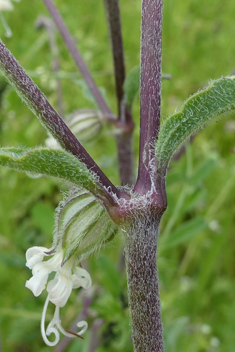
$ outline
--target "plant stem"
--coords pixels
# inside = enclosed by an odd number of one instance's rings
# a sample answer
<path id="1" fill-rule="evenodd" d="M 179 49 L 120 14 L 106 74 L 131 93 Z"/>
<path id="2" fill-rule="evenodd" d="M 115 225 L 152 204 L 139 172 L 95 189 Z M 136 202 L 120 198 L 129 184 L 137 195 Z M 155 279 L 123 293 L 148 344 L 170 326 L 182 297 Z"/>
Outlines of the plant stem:
<path id="1" fill-rule="evenodd" d="M 134 166 L 133 157 L 132 134 L 134 126 L 132 116 L 131 109 L 126 106 L 123 87 L 125 78 L 125 68 L 123 48 L 120 13 L 119 0 L 104 0 L 108 24 L 114 64 L 115 80 L 116 92 L 118 107 L 118 121 L 117 126 L 119 130 L 118 134 L 116 135 L 116 139 L 118 155 L 120 180 L 122 185 L 130 184 L 131 186 L 134 182 Z"/>
<path id="2" fill-rule="evenodd" d="M 20 65 L 14 57 L 0 40 L 0 69 L 3 73 L 10 84 L 12 84 L 18 94 L 32 111 L 39 119 L 42 124 L 58 141 L 64 149 L 71 153 L 86 165 L 88 169 L 96 173 L 99 179 L 104 192 L 111 203 L 115 203 L 111 195 L 106 189 L 107 187 L 119 196 L 120 192 L 111 182 L 101 170 L 95 162 L 79 142 L 58 114 L 49 103 L 46 98 Z"/>
<path id="3" fill-rule="evenodd" d="M 109 117 L 114 116 L 101 94 L 90 73 L 77 48 L 75 43 L 64 22 L 62 18 L 52 0 L 43 0 L 43 1 L 55 23 L 73 59 L 85 80 L 90 90 L 102 112 L 104 115 L 108 115 Z"/>
<path id="4" fill-rule="evenodd" d="M 162 0 L 142 0 L 141 49 L 141 67 L 140 110 L 140 143 L 139 160 L 138 179 L 135 188 L 140 194 L 144 194 L 151 189 L 152 185 L 151 178 L 151 172 L 156 171 L 156 167 L 155 146 L 160 126 L 161 89 L 161 46 L 162 24 Z"/>
<path id="5" fill-rule="evenodd" d="M 120 133 L 120 135 L 116 136 L 116 140 L 118 156 L 119 166 L 119 172 L 121 185 L 127 185 L 132 186 L 134 182 L 134 168 L 133 153 L 132 138 L 132 134 L 123 132 L 124 133 Z"/>
<path id="6" fill-rule="evenodd" d="M 125 78 L 125 69 L 123 49 L 120 14 L 119 1 L 117 0 L 104 0 L 107 18 L 109 29 L 111 43 L 112 49 L 114 66 L 115 76 L 116 94 L 118 103 L 119 115 L 120 117 L 121 113 L 121 105 L 123 100 L 124 94 L 123 89 L 123 85 Z"/>
<path id="7" fill-rule="evenodd" d="M 156 263 L 158 232 L 159 224 L 161 216 L 158 215 L 154 216 L 155 212 L 149 211 L 147 212 L 142 208 L 141 213 L 133 217 L 130 226 L 125 228 L 124 236 L 126 263 L 128 281 L 129 297 L 129 301 L 131 313 L 133 338 L 135 352 L 164 352 L 160 302 L 158 274 Z"/>

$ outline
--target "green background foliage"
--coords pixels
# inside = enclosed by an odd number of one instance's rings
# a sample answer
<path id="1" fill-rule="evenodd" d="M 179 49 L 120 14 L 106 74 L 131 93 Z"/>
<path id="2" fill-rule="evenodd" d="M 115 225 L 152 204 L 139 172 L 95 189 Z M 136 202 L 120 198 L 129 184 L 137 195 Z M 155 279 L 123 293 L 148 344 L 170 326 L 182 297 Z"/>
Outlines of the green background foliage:
<path id="1" fill-rule="evenodd" d="M 235 321 L 235 255 L 235 216 L 235 155 L 230 150 L 234 148 L 235 120 L 214 122 L 197 135 L 180 159 L 171 163 L 167 181 L 168 208 L 162 221 L 158 256 L 166 352 L 189 351 L 193 352 L 216 351 L 233 352 L 235 343 L 234 331 Z M 40 334 L 40 316 L 46 295 L 36 298 L 23 286 L 32 273 L 25 267 L 25 252 L 28 247 L 36 245 L 51 246 L 54 210 L 62 196 L 58 189 L 66 191 L 67 186 L 61 181 L 44 178 L 32 179 L 23 174 L 0 168 L 0 330 L 2 350 L 7 352 L 52 351 L 43 344 Z M 166 0 L 164 4 L 163 43 L 163 72 L 171 74 L 172 81 L 163 80 L 162 119 L 179 108 L 182 102 L 212 79 L 231 74 L 235 66 L 234 23 L 235 4 L 232 0 L 185 1 Z M 89 311 L 88 323 L 90 328 L 96 318 L 103 319 L 98 352 L 132 351 L 128 313 L 125 274 L 116 270 L 121 248 L 120 236 L 100 253 L 93 256 L 87 264 L 94 284 L 93 301 Z M 114 83 L 103 2 L 92 0 L 78 2 L 57 0 L 57 4 L 83 55 L 97 83 L 107 98 L 111 107 L 116 110 L 114 95 Z M 52 55 L 49 49 L 47 33 L 43 30 L 37 31 L 34 26 L 38 16 L 46 13 L 41 1 L 23 0 L 15 5 L 15 10 L 5 16 L 13 32 L 12 38 L 4 38 L 4 28 L 0 25 L 0 35 L 7 46 L 47 96 L 52 105 L 56 108 L 55 76 L 52 72 Z M 28 147 L 43 146 L 47 133 L 4 79 L 0 76 L 0 146 Z M 67 115 L 78 108 L 94 108 L 94 103 L 85 89 L 83 80 L 69 56 L 61 40 L 57 35 L 61 67 L 59 73 L 63 87 L 64 107 Z M 140 33 L 140 0 L 121 1 L 122 20 L 127 73 L 139 63 Z M 113 183 L 118 185 L 118 174 L 115 144 L 107 126 L 94 142 L 84 145 Z M 68 327 L 80 312 L 86 292 L 78 293 L 74 291 L 67 305 L 62 311 L 63 325 Z M 92 329 L 87 332 L 85 342 L 79 339 L 72 340 L 66 351 L 71 352 L 78 350 L 88 352 Z M 135 125 L 135 149 L 137 154 L 138 145 L 139 98 L 133 106 Z"/>

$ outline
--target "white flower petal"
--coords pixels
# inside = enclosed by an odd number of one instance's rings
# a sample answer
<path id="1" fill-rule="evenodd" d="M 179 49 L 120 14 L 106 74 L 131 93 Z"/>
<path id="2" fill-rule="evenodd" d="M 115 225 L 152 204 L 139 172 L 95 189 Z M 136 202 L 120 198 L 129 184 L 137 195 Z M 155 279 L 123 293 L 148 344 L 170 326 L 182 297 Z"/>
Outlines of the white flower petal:
<path id="1" fill-rule="evenodd" d="M 49 300 L 57 306 L 62 307 L 66 304 L 71 293 L 72 289 L 72 284 L 71 280 L 65 277 L 58 274 L 57 274 L 55 278 L 48 283 L 47 290 L 49 294 Z"/>
<path id="2" fill-rule="evenodd" d="M 55 346 L 59 341 L 60 337 L 59 332 L 54 325 L 54 316 L 51 322 L 49 324 L 46 331 L 45 330 L 45 325 L 46 313 L 49 301 L 49 297 L 48 296 L 45 302 L 42 314 L 41 323 L 41 331 L 42 337 L 44 341 L 46 344 L 47 345 L 51 347 Z M 54 334 L 55 336 L 55 337 L 54 341 L 49 341 L 47 337 L 49 335 Z"/>
<path id="3" fill-rule="evenodd" d="M 43 262 L 35 264 L 33 268 L 32 267 L 32 272 L 33 276 L 39 276 L 37 277 L 41 276 L 40 277 L 45 275 L 49 275 L 53 270 L 53 268 L 49 265 L 47 265 L 47 262 Z"/>
<path id="4" fill-rule="evenodd" d="M 31 277 L 30 280 L 26 281 L 25 287 L 26 287 L 32 291 L 34 295 L 34 296 L 38 297 L 42 292 L 45 288 L 47 282 L 48 276 L 49 275 L 44 275 L 40 277 L 38 276 L 40 275 L 36 275 Z"/>
<path id="5" fill-rule="evenodd" d="M 76 288 L 82 287 L 85 289 L 91 288 L 92 282 L 90 275 L 85 269 L 78 267 L 77 266 L 74 270 L 74 274 L 72 276 L 72 281 L 74 290 Z"/>
<path id="6" fill-rule="evenodd" d="M 26 257 L 27 263 L 26 261 L 26 266 L 31 269 L 33 268 L 35 264 L 42 262 L 43 259 L 46 254 L 44 253 L 48 251 L 49 250 L 45 247 L 40 247 L 34 246 L 36 247 L 29 248 L 26 252 Z"/>

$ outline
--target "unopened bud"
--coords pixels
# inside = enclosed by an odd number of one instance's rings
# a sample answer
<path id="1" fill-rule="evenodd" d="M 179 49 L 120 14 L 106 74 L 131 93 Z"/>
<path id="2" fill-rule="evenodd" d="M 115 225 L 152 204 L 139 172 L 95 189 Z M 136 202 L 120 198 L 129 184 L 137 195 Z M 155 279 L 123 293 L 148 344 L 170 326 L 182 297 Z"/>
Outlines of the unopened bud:
<path id="1" fill-rule="evenodd" d="M 96 137 L 99 133 L 101 130 L 103 124 L 102 121 L 102 116 L 101 111 L 84 109 L 85 110 L 78 110 L 71 114 L 68 118 L 68 125 L 72 131 L 81 142 L 89 141 Z"/>
<path id="2" fill-rule="evenodd" d="M 78 110 L 72 113 L 71 115 L 67 117 L 66 122 L 68 126 L 80 142 L 85 142 L 90 141 L 98 135 L 101 130 L 103 125 L 101 112 L 96 110 L 91 110 L 86 109 L 82 110 Z M 53 149 L 59 149 L 61 148 L 57 141 L 50 135 L 45 142 L 47 147 Z"/>

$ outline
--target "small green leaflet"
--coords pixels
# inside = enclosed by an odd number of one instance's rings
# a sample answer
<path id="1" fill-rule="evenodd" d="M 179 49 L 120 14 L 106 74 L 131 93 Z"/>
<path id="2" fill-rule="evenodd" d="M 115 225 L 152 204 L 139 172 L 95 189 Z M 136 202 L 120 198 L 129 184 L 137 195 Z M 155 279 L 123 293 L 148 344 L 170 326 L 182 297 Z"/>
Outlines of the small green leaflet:
<path id="1" fill-rule="evenodd" d="M 62 150 L 56 150 L 45 148 L 30 149 L 14 148 L 8 147 L 10 148 L 0 148 L 0 165 L 17 171 L 26 172 L 33 175 L 44 175 L 59 178 L 71 182 L 92 192 L 98 191 L 101 192 L 101 188 L 98 182 L 86 167 L 86 166 L 73 156 L 67 152 Z"/>
<path id="2" fill-rule="evenodd" d="M 100 248 L 102 244 L 113 238 L 118 231 L 118 227 L 113 222 L 105 209 L 92 194 L 83 190 L 75 190 L 68 198 L 61 202 L 57 210 L 56 225 L 56 230 L 54 238 L 54 246 L 62 246 L 64 253 L 64 262 L 68 260 L 74 253 L 80 262 L 89 255 Z"/>
<path id="3" fill-rule="evenodd" d="M 158 172 L 164 174 L 168 165 L 170 160 L 184 142 L 192 135 L 196 133 L 199 128 L 203 128 L 206 123 L 213 119 L 223 116 L 227 117 L 235 115 L 235 79 L 234 75 L 229 77 L 225 77 L 211 82 L 209 86 L 205 89 L 200 91 L 189 98 L 184 104 L 181 110 L 168 118 L 162 125 L 159 133 L 156 150 L 158 161 Z"/>

